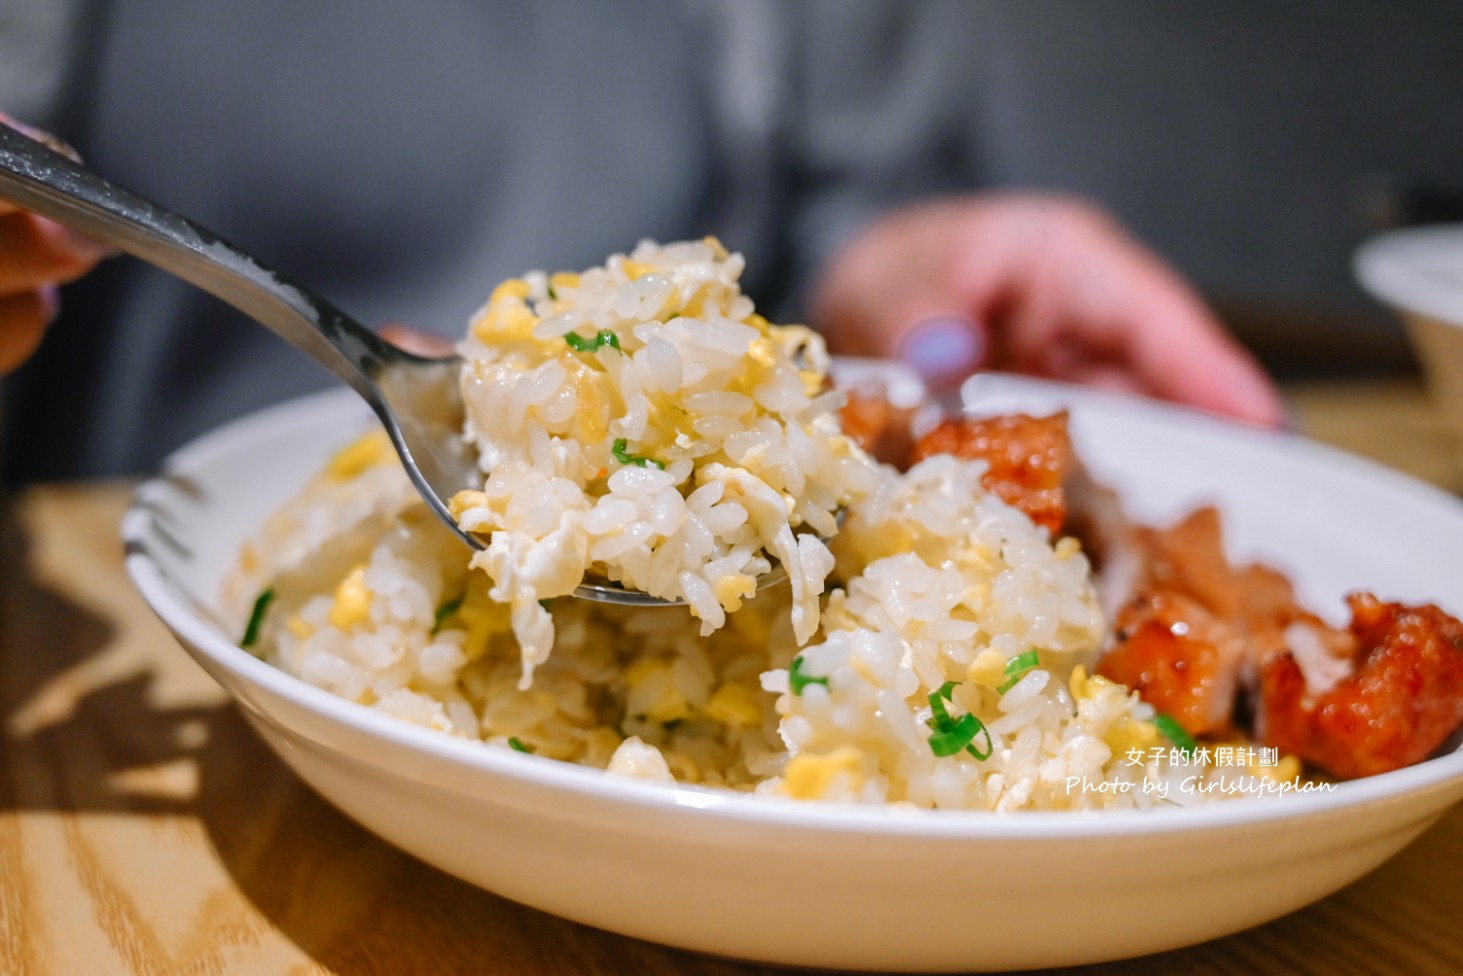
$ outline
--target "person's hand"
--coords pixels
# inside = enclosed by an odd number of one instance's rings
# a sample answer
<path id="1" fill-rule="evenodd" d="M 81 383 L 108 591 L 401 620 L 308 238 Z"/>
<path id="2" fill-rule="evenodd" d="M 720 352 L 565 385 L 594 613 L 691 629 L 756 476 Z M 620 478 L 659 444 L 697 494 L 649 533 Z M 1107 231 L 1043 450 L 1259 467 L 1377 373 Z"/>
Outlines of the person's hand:
<path id="1" fill-rule="evenodd" d="M 378 330 L 380 336 L 388 342 L 413 355 L 431 359 L 448 357 L 456 353 L 455 341 L 441 335 L 398 323 L 388 323 Z"/>
<path id="2" fill-rule="evenodd" d="M 111 252 L 106 247 L 59 225 L 0 201 L 0 375 L 15 369 L 33 353 L 58 310 L 57 286 L 81 277 Z M 0 124 L 10 125 L 32 138 L 55 145 L 54 141 L 0 114 Z"/>
<path id="3" fill-rule="evenodd" d="M 1000 369 L 1150 395 L 1267 426 L 1281 426 L 1286 415 L 1277 389 L 1255 362 L 1225 331 L 1194 291 L 1169 268 L 1101 212 L 1075 199 L 1047 196 L 997 195 L 945 199 L 896 211 L 875 222 L 833 259 L 815 288 L 811 321 L 826 335 L 831 349 L 842 354 L 900 358 L 919 369 L 936 389 L 979 369 Z"/>

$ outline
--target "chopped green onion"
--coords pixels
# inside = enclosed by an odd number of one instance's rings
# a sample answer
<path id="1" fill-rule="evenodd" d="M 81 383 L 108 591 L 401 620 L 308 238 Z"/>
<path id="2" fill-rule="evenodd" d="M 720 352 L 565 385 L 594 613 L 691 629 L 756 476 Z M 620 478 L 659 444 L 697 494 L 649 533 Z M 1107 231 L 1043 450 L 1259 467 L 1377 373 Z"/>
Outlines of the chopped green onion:
<path id="1" fill-rule="evenodd" d="M 985 748 L 983 752 L 977 749 L 973 743 L 966 746 L 966 751 L 979 761 L 984 761 L 990 758 L 994 751 L 994 746 L 989 729 L 977 718 L 976 722 L 979 727 L 978 734 L 983 733 L 985 737 Z"/>
<path id="2" fill-rule="evenodd" d="M 972 713 L 968 713 L 957 719 L 952 718 L 943 702 L 952 698 L 954 688 L 959 682 L 949 681 L 928 696 L 933 716 L 927 723 L 934 732 L 928 740 L 932 751 L 937 757 L 951 756 L 963 750 L 969 753 L 979 761 L 984 761 L 993 754 L 994 746 L 990 731 L 979 718 Z M 985 751 L 978 750 L 973 743 L 976 737 L 985 734 Z"/>
<path id="3" fill-rule="evenodd" d="M 976 716 L 968 713 L 930 736 L 929 741 L 932 752 L 938 757 L 944 757 L 956 754 L 969 746 L 982 726 Z"/>
<path id="4" fill-rule="evenodd" d="M 793 694 L 800 696 L 805 688 L 812 683 L 828 687 L 830 678 L 807 675 L 802 672 L 803 659 L 800 655 L 794 658 L 789 669 L 789 687 Z"/>
<path id="5" fill-rule="evenodd" d="M 523 753 L 530 754 L 534 752 L 534 748 L 526 744 L 520 739 L 516 737 L 509 737 L 508 744 L 513 750 Z"/>
<path id="6" fill-rule="evenodd" d="M 545 289 L 547 297 L 551 300 L 557 300 L 557 296 L 551 282 L 546 282 Z"/>
<path id="7" fill-rule="evenodd" d="M 953 724 L 952 720 L 942 699 L 947 699 L 951 697 L 946 692 L 954 682 L 948 682 L 938 690 L 928 696 L 933 715 L 930 723 L 931 727 L 939 731 L 943 731 Z"/>
<path id="8" fill-rule="evenodd" d="M 563 337 L 567 344 L 576 351 L 590 353 L 595 352 L 607 345 L 618 351 L 622 351 L 618 335 L 611 330 L 605 329 L 598 331 L 593 339 L 587 339 L 572 331 L 565 333 Z"/>
<path id="9" fill-rule="evenodd" d="M 265 615 L 269 606 L 275 598 L 275 590 L 271 587 L 262 591 L 254 603 L 244 634 L 240 642 L 242 647 L 249 647 L 257 642 Z"/>
<path id="10" fill-rule="evenodd" d="M 664 471 L 664 464 L 656 459 L 628 454 L 627 449 L 627 439 L 620 438 L 615 440 L 612 446 L 612 454 L 617 461 L 624 465 L 635 465 L 641 467 L 651 466 Z"/>
<path id="11" fill-rule="evenodd" d="M 1169 716 L 1162 714 L 1157 714 L 1150 721 L 1173 745 L 1186 755 L 1190 755 L 1198 750 L 1197 743 L 1177 721 Z"/>
<path id="12" fill-rule="evenodd" d="M 1008 661 L 1005 672 L 1009 679 L 997 688 L 998 693 L 1004 694 L 1017 684 L 1028 672 L 1039 665 L 1039 658 L 1037 650 L 1031 649 Z"/>
<path id="13" fill-rule="evenodd" d="M 434 624 L 431 631 L 432 635 L 438 634 L 443 627 L 447 620 L 455 614 L 461 607 L 465 599 L 465 593 L 444 603 L 436 609 L 434 617 Z"/>
<path id="14" fill-rule="evenodd" d="M 1006 675 L 1023 674 L 1039 665 L 1039 655 L 1037 649 L 1031 649 L 1013 658 L 1007 665 L 1005 671 Z"/>

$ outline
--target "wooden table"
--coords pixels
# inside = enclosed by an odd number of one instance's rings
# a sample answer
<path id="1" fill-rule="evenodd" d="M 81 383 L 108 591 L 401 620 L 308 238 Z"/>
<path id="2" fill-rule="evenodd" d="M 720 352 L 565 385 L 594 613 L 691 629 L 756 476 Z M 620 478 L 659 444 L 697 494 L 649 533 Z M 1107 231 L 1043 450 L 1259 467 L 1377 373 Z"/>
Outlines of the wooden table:
<path id="1" fill-rule="evenodd" d="M 220 690 L 185 656 L 132 589 L 124 574 L 116 529 L 129 486 L 91 484 L 34 488 L 15 500 L 0 556 L 0 974 L 350 974 L 765 973 L 775 971 L 667 949 L 600 932 L 522 907 L 450 878 L 373 838 L 308 791 L 255 739 Z M 1463 973 L 1462 806 L 1395 859 L 1339 894 L 1269 925 L 1190 949 L 1082 970 L 1089 973 Z M 1308 387 L 1291 391 L 1301 428 L 1454 489 L 1460 484 L 1456 450 L 1413 386 Z"/>

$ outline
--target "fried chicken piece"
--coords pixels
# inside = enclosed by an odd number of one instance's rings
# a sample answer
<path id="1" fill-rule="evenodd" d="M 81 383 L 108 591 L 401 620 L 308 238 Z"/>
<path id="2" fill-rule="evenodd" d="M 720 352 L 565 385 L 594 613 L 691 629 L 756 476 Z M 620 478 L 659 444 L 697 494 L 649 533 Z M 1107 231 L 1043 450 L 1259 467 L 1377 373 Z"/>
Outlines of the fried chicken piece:
<path id="1" fill-rule="evenodd" d="M 895 407 L 883 395 L 851 388 L 840 414 L 843 431 L 877 459 L 903 469 L 936 454 L 948 453 L 967 460 L 984 460 L 990 465 L 981 482 L 988 491 L 1021 510 L 1055 536 L 1066 520 L 1067 509 L 1064 485 L 1075 464 L 1065 411 L 1045 417 L 1016 414 L 980 418 L 967 416 L 947 418 L 916 442 L 911 427 L 918 410 Z"/>
<path id="2" fill-rule="evenodd" d="M 918 408 L 896 407 L 881 393 L 856 388 L 846 390 L 847 400 L 840 413 L 843 432 L 878 460 L 904 470 L 910 466 L 914 447 L 912 424 Z"/>
<path id="3" fill-rule="evenodd" d="M 1318 686 L 1348 673 L 1354 643 L 1349 634 L 1330 627 L 1299 604 L 1286 576 L 1260 563 L 1234 567 L 1224 553 L 1221 518 L 1215 508 L 1205 506 L 1166 528 L 1131 527 L 1124 544 L 1131 566 L 1125 570 L 1130 595 L 1115 609 L 1115 640 L 1098 665 L 1098 673 L 1137 689 L 1143 699 L 1172 717 L 1194 736 L 1226 736 L 1242 731 L 1234 727 L 1233 716 L 1244 707 L 1239 697 L 1257 688 L 1263 663 L 1282 653 L 1293 653 L 1309 686 Z"/>
<path id="4" fill-rule="evenodd" d="M 1167 529 L 1146 528 L 1128 521 L 1114 495 L 1086 477 L 1072 451 L 1064 413 L 1039 418 L 1021 414 L 947 419 L 909 448 L 910 413 L 895 410 L 879 396 L 854 394 L 843 412 L 845 430 L 883 460 L 903 468 L 940 452 L 989 463 L 984 487 L 1055 534 L 1065 526 L 1090 542 L 1109 585 L 1103 605 L 1115 609 L 1115 640 L 1097 666 L 1097 673 L 1128 686 L 1194 736 L 1225 738 L 1247 731 L 1235 725 L 1254 701 L 1253 738 L 1342 778 L 1374 775 L 1423 761 L 1463 724 L 1463 624 L 1434 606 L 1408 607 L 1361 593 L 1347 597 L 1353 618 L 1348 629 L 1335 629 L 1301 606 L 1287 577 L 1265 565 L 1232 566 L 1224 552 L 1220 515 L 1213 506 L 1200 508 Z M 1069 490 L 1079 497 L 1071 526 L 1067 525 Z"/>
<path id="5" fill-rule="evenodd" d="M 1158 590 L 1139 595 L 1121 608 L 1115 621 L 1115 644 L 1097 665 L 1096 673 L 1138 691 L 1142 699 L 1179 723 L 1190 735 L 1222 737 L 1234 733 L 1232 721 L 1246 648 L 1245 634 L 1191 597 L 1172 590 Z"/>
<path id="6" fill-rule="evenodd" d="M 935 454 L 948 453 L 969 460 L 986 460 L 990 466 L 981 481 L 986 489 L 1023 512 L 1055 536 L 1065 521 L 1068 512 L 1063 484 L 1074 461 L 1067 425 L 1067 413 L 1063 411 L 1046 417 L 1015 414 L 981 418 L 966 416 L 946 419 L 916 443 L 913 460 L 917 462 Z"/>
<path id="7" fill-rule="evenodd" d="M 1424 760 L 1463 724 L 1463 624 L 1432 604 L 1415 607 L 1383 602 L 1367 592 L 1348 596 L 1351 613 L 1350 634 L 1355 642 L 1351 673 L 1320 692 L 1307 684 L 1307 677 L 1293 653 L 1278 653 L 1263 664 L 1256 732 L 1260 741 L 1295 755 L 1341 778 L 1354 778 L 1394 770 Z"/>
<path id="8" fill-rule="evenodd" d="M 1165 529 L 1137 528 L 1135 543 L 1145 556 L 1136 589 L 1171 589 L 1190 595 L 1222 619 L 1241 622 L 1251 631 L 1266 626 L 1283 627 L 1301 611 L 1290 583 L 1282 573 L 1258 563 L 1235 568 L 1224 552 L 1222 521 L 1218 509 L 1211 505 L 1197 508 L 1175 524 Z"/>
<path id="9" fill-rule="evenodd" d="M 1168 529 L 1133 528 L 1128 540 L 1139 561 L 1131 575 L 1136 592 L 1116 611 L 1114 642 L 1097 666 L 1097 673 L 1138 690 L 1142 698 L 1196 736 L 1224 737 L 1245 731 L 1234 724 L 1247 699 L 1254 703 L 1253 739 L 1346 779 L 1396 769 L 1425 759 L 1463 723 L 1463 625 L 1434 606 L 1408 607 L 1357 593 L 1348 598 L 1352 619 L 1348 629 L 1333 628 L 1298 603 L 1291 585 L 1281 573 L 1262 565 L 1233 567 L 1224 555 L 1219 514 L 1211 508 L 1198 510 Z"/>

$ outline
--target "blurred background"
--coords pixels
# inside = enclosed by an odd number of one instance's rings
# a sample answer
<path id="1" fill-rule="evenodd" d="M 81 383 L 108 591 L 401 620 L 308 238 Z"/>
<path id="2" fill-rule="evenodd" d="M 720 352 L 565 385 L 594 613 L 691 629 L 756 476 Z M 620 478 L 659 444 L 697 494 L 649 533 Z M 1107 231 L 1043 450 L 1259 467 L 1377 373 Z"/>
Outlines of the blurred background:
<path id="1" fill-rule="evenodd" d="M 584 267 L 638 241 L 716 234 L 749 257 L 748 291 L 777 317 L 800 318 L 807 283 L 847 237 L 886 207 L 928 195 L 1011 188 L 1069 191 L 1098 201 L 1197 285 L 1233 331 L 1280 378 L 1408 373 L 1417 368 L 1398 324 L 1353 284 L 1349 256 L 1363 238 L 1389 226 L 1463 219 L 1463 4 L 1438 0 L 1344 0 L 1172 5 L 1146 0 L 947 0 L 943 2 L 652 0 L 535 2 L 268 0 L 215 4 L 168 0 L 5 0 L 0 6 L 0 110 L 68 139 L 98 172 L 208 226 L 313 287 L 367 323 L 405 322 L 455 336 L 495 282 L 533 267 Z M 36 359 L 1 383 L 5 482 L 143 472 L 181 442 L 239 413 L 328 383 L 313 364 L 219 303 L 131 259 L 116 259 L 63 291 L 63 313 Z"/>

